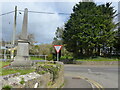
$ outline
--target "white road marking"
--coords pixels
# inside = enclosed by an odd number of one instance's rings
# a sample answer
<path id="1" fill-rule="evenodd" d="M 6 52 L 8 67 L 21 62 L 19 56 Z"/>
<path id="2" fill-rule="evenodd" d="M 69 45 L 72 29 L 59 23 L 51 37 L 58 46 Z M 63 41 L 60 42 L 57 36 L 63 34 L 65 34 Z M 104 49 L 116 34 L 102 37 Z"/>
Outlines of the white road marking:
<path id="1" fill-rule="evenodd" d="M 90 69 L 88 69 L 88 73 L 99 75 L 104 74 L 101 72 L 92 72 L 92 70 Z"/>
<path id="2" fill-rule="evenodd" d="M 91 69 L 88 69 L 88 72 L 91 73 L 92 73 Z"/>

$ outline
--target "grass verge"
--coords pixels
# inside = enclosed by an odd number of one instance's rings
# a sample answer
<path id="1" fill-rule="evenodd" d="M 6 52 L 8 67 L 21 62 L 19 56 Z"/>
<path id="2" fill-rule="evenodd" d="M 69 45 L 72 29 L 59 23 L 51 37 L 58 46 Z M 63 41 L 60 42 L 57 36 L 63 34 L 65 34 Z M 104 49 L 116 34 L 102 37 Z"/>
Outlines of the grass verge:
<path id="1" fill-rule="evenodd" d="M 31 60 L 45 60 L 43 58 L 37 57 L 30 57 Z"/>
<path id="2" fill-rule="evenodd" d="M 18 72 L 22 75 L 36 71 L 33 69 L 26 70 L 22 69 L 21 70 L 19 69 L 6 69 L 1 67 L 11 64 L 9 63 L 11 62 L 2 62 L 1 60 L 0 65 L 0 76 L 5 75 L 11 74 L 18 73 Z"/>
<path id="3" fill-rule="evenodd" d="M 3 66 L 8 65 L 11 63 L 9 62 L 4 62 L 0 61 L 0 70 Z"/>
<path id="4" fill-rule="evenodd" d="M 22 75 L 36 71 L 33 69 L 26 70 L 22 70 L 18 69 L 20 70 L 16 69 L 3 69 L 0 71 L 2 71 L 0 75 L 3 75 L 1 76 L 5 75 L 17 73 L 18 73 L 19 71 L 20 75 Z"/>
<path id="5" fill-rule="evenodd" d="M 120 59 L 115 58 L 117 59 L 109 58 L 98 57 L 98 58 L 85 59 L 78 59 L 75 61 L 120 61 Z"/>

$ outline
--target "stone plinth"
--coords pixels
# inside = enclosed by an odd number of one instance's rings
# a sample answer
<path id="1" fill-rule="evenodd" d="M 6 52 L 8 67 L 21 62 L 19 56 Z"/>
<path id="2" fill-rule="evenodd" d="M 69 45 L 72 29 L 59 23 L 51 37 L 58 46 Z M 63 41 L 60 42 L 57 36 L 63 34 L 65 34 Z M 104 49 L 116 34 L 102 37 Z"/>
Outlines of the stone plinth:
<path id="1" fill-rule="evenodd" d="M 25 40 L 18 40 L 17 53 L 17 54 L 14 60 L 11 64 L 12 67 L 26 67 L 31 66 L 32 62 L 31 60 L 30 62 L 29 51 L 29 43 Z"/>

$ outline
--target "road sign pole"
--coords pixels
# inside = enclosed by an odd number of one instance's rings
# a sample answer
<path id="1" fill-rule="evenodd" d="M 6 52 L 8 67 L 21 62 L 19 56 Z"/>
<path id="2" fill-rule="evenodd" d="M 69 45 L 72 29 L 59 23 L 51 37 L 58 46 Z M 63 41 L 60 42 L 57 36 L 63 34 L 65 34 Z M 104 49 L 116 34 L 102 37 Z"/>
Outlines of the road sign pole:
<path id="1" fill-rule="evenodd" d="M 54 45 L 54 47 L 57 53 L 57 61 L 59 61 L 59 51 L 61 50 L 62 46 L 63 45 Z"/>
<path id="2" fill-rule="evenodd" d="M 57 61 L 59 61 L 59 53 L 57 53 Z"/>

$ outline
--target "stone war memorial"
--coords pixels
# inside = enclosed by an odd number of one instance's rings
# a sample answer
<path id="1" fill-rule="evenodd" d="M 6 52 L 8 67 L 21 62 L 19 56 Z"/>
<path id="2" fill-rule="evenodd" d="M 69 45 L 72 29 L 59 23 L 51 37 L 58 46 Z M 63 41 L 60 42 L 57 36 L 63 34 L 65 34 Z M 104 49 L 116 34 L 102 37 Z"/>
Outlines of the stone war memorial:
<path id="1" fill-rule="evenodd" d="M 29 9 L 25 8 L 24 13 L 23 23 L 22 27 L 22 31 L 20 37 L 19 41 L 18 39 L 17 53 L 17 54 L 14 60 L 11 64 L 11 67 L 15 68 L 16 67 L 21 67 L 30 68 L 32 64 L 31 60 L 30 62 L 29 53 L 29 44 L 30 44 L 28 40 L 27 32 L 28 20 L 28 10 Z"/>
<path id="2" fill-rule="evenodd" d="M 34 63 L 34 61 L 30 60 L 29 49 L 30 42 L 29 42 L 27 33 L 28 19 L 28 10 L 29 9 L 25 8 L 24 13 L 22 29 L 22 31 L 20 35 L 20 39 L 18 41 L 17 49 L 17 53 L 15 57 L 13 62 L 10 61 L 9 63 L 12 63 L 6 66 L 2 67 L 2 76 L 0 76 L 1 82 L 0 86 L 0 90 L 12 90 L 7 88 L 10 88 L 43 88 L 61 88 L 59 87 L 63 86 L 64 80 L 64 64 L 61 62 L 52 62 L 46 61 L 41 64 L 42 63 Z"/>

